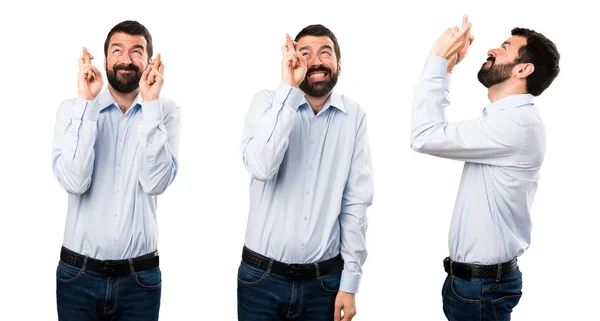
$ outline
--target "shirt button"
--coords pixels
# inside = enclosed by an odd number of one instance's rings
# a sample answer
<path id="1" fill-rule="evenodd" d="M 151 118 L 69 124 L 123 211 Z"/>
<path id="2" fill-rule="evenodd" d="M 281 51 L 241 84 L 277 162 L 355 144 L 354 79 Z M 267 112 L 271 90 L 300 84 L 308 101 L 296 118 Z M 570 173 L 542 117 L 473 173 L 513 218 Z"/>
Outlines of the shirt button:
<path id="1" fill-rule="evenodd" d="M 301 243 L 300 244 L 301 248 L 304 248 L 305 247 L 305 243 L 303 242 Z"/>
<path id="2" fill-rule="evenodd" d="M 315 143 L 314 139 L 311 139 L 311 144 L 314 144 Z"/>
<path id="3" fill-rule="evenodd" d="M 307 217 L 302 218 L 305 220 L 303 221 L 307 221 Z"/>
<path id="4" fill-rule="evenodd" d="M 310 169 L 312 169 L 312 164 L 307 167 Z"/>
<path id="5" fill-rule="evenodd" d="M 310 191 L 306 190 L 308 191 L 305 191 L 306 195 L 310 195 Z"/>

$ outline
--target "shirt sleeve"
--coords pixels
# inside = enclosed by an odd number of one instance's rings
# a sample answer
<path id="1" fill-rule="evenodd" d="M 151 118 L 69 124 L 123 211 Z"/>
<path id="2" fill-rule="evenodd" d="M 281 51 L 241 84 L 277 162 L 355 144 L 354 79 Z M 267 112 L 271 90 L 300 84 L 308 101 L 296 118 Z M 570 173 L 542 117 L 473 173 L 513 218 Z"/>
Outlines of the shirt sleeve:
<path id="1" fill-rule="evenodd" d="M 303 93 L 297 88 L 282 83 L 275 92 L 274 97 L 272 93 L 267 91 L 258 92 L 253 98 L 247 115 L 241 147 L 242 156 L 245 167 L 254 179 L 262 181 L 272 180 L 276 175 L 282 162 L 289 143 L 289 136 L 293 128 L 298 108 L 304 97 Z"/>
<path id="2" fill-rule="evenodd" d="M 365 238 L 368 223 L 366 213 L 367 208 L 372 204 L 374 191 L 373 186 L 373 175 L 367 128 L 366 117 L 364 113 L 359 123 L 349 175 L 343 194 L 340 217 L 341 239 L 341 253 L 344 260 L 344 269 L 341 277 L 340 290 L 349 293 L 357 293 L 362 275 L 362 267 L 367 257 Z"/>
<path id="3" fill-rule="evenodd" d="M 450 124 L 446 119 L 444 108 L 450 104 L 448 99 L 450 75 L 446 74 L 447 60 L 441 57 L 432 55 L 427 58 L 426 64 L 416 86 L 413 101 L 412 114 L 411 147 L 415 151 L 441 157 L 470 162 L 501 166 L 513 163 L 515 155 L 519 153 L 523 142 L 524 128 L 509 116 L 498 113 L 484 117 Z"/>
<path id="4" fill-rule="evenodd" d="M 97 122 L 101 106 L 97 102 L 85 100 L 77 98 L 62 102 L 57 111 L 52 151 L 52 162 L 54 175 L 60 184 L 68 193 L 75 194 L 82 194 L 86 192 L 91 184 L 91 180 L 95 155 L 94 146 L 97 133 Z"/>
<path id="5" fill-rule="evenodd" d="M 180 108 L 170 101 L 165 101 L 161 107 L 161 100 L 155 100 L 141 103 L 142 115 L 142 119 L 139 125 L 139 181 L 144 192 L 150 195 L 157 195 L 163 193 L 175 178 L 178 170 L 178 156 L 180 132 Z"/>

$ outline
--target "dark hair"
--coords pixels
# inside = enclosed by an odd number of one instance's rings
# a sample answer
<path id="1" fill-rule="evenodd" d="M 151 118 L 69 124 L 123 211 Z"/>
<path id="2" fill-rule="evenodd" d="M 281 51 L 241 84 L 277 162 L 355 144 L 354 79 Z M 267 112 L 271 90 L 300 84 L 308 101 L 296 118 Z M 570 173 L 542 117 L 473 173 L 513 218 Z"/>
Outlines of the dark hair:
<path id="1" fill-rule="evenodd" d="M 127 20 L 120 23 L 116 25 L 111 29 L 106 38 L 104 46 L 104 50 L 105 56 L 107 56 L 108 48 L 110 39 L 114 33 L 120 32 L 135 36 L 140 35 L 144 36 L 146 40 L 147 44 L 147 52 L 149 57 L 152 57 L 153 53 L 152 38 L 148 30 L 143 25 L 136 21 Z"/>
<path id="2" fill-rule="evenodd" d="M 341 54 L 337 39 L 333 32 L 324 26 L 319 24 L 310 25 L 301 30 L 296 36 L 294 40 L 297 41 L 301 38 L 305 36 L 325 36 L 329 37 L 332 41 L 334 45 L 334 50 L 338 61 L 340 60 Z"/>
<path id="3" fill-rule="evenodd" d="M 529 29 L 516 27 L 510 32 L 514 36 L 522 36 L 527 39 L 527 43 L 519 49 L 519 58 L 516 60 L 520 63 L 532 63 L 534 66 L 534 72 L 526 78 L 526 86 L 529 93 L 535 96 L 539 95 L 546 89 L 547 89 L 560 72 L 559 63 L 560 55 L 554 43 L 543 35 L 533 30 Z"/>

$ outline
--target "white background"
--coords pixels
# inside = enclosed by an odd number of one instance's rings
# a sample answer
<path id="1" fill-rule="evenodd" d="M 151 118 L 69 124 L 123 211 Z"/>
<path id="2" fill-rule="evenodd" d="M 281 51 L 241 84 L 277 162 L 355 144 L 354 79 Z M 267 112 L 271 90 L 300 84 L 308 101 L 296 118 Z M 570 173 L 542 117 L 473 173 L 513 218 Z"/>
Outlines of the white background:
<path id="1" fill-rule="evenodd" d="M 346 1 L 222 1 L 217 4 L 185 4 L 172 1 L 22 2 L 9 6 L 4 2 L 0 11 L 0 88 L 2 95 L 0 237 L 1 300 L 2 320 L 56 320 L 55 275 L 65 222 L 67 195 L 52 176 L 51 149 L 55 112 L 61 100 L 76 96 L 77 61 L 83 45 L 96 57 L 94 64 L 103 70 L 103 43 L 109 30 L 124 19 L 140 20 L 152 33 L 156 53 L 161 53 L 166 66 L 163 96 L 173 99 L 183 108 L 179 175 L 164 195 L 159 196 L 159 246 L 163 276 L 161 320 L 236 320 L 236 273 L 241 255 L 247 217 L 249 177 L 243 167 L 239 150 L 245 114 L 255 91 L 276 88 L 280 80 L 280 47 L 287 31 L 293 37 L 307 24 L 322 23 L 337 35 L 342 51 L 342 73 L 336 89 L 360 103 L 367 113 L 375 177 L 375 203 L 368 211 L 370 223 L 367 235 L 368 257 L 357 302 L 357 320 L 443 320 L 441 290 L 445 275 L 441 263 L 447 252 L 447 233 L 463 163 L 417 154 L 410 149 L 410 111 L 414 85 L 433 42 L 445 28 L 460 24 L 463 12 L 469 14 L 476 38 L 465 61 L 455 68 L 448 118 L 453 122 L 479 116 L 488 102 L 485 88 L 477 82 L 476 73 L 485 60 L 487 50 L 498 47 L 516 26 L 532 28 L 554 40 L 562 56 L 560 76 L 537 101 L 547 128 L 547 153 L 538 192 L 532 211 L 534 225 L 532 245 L 519 260 L 524 277 L 524 294 L 513 314 L 513 320 L 589 320 L 597 317 L 599 279 L 598 190 L 597 121 L 599 114 L 597 78 L 598 74 L 597 15 L 576 0 L 549 4 L 545 1 L 455 1 L 435 0 L 393 5 L 372 0 L 353 3 Z"/>

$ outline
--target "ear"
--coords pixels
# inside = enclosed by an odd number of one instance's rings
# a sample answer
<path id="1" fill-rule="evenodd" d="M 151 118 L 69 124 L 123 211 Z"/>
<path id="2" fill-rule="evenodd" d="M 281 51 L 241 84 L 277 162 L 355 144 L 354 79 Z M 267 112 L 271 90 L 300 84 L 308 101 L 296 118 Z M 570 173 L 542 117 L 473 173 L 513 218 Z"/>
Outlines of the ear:
<path id="1" fill-rule="evenodd" d="M 338 70 L 338 76 L 341 75 L 341 70 L 342 70 L 341 66 L 342 68 L 341 60 L 338 60 L 337 64 Z"/>
<path id="2" fill-rule="evenodd" d="M 517 65 L 517 72 L 516 74 L 517 78 L 524 79 L 526 78 L 534 72 L 535 68 L 533 64 L 531 63 L 523 63 Z"/>
<path id="3" fill-rule="evenodd" d="M 105 56 L 104 63 L 104 69 L 107 70 L 108 69 L 107 66 L 107 59 Z"/>

